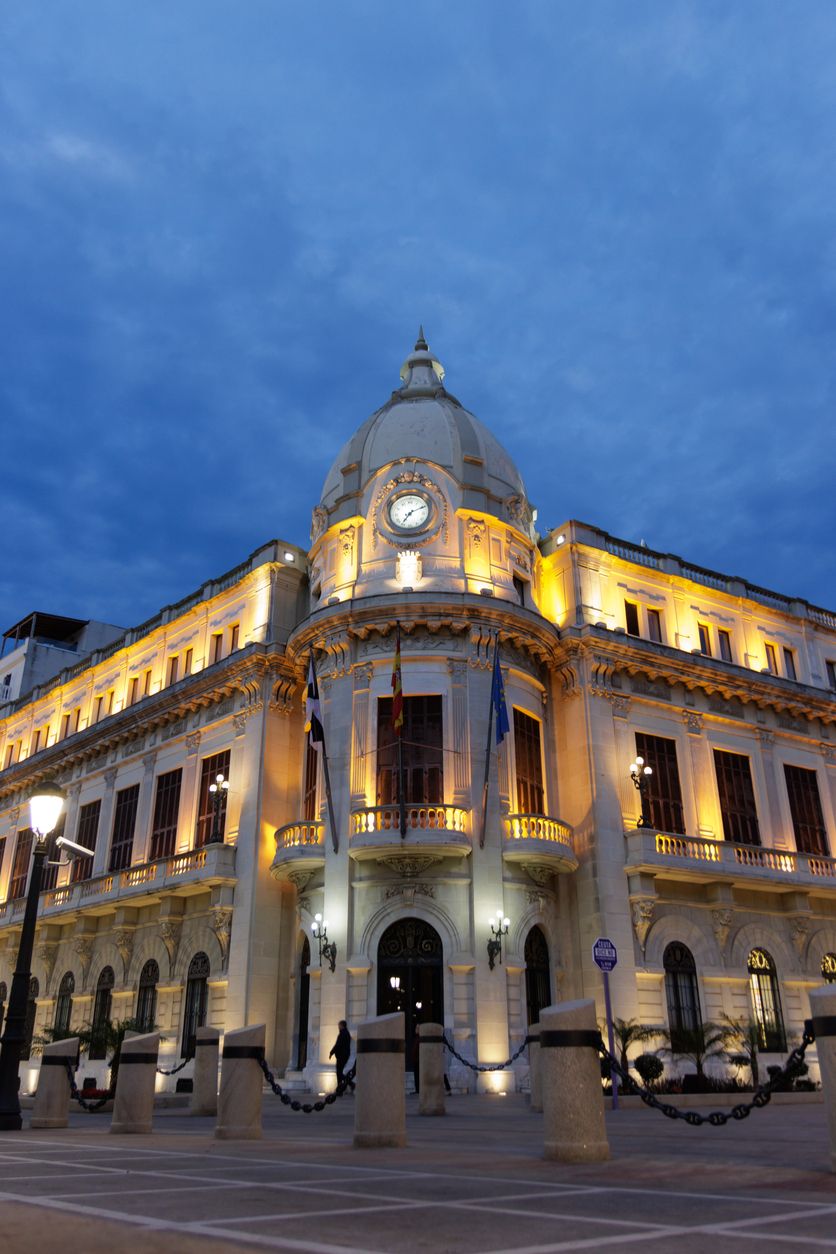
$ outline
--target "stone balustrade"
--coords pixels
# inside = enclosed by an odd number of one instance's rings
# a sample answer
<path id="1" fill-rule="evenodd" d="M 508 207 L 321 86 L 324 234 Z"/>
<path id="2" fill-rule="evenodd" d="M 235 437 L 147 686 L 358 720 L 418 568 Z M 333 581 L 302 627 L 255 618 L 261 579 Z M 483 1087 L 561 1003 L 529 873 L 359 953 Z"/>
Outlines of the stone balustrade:
<path id="1" fill-rule="evenodd" d="M 744 882 L 761 879 L 807 886 L 836 879 L 836 859 L 789 850 L 652 831 L 626 832 L 627 869 L 688 869 L 697 879 L 729 879 Z"/>
<path id="2" fill-rule="evenodd" d="M 364 807 L 352 812 L 350 818 L 350 854 L 355 859 L 387 857 L 397 850 L 407 853 L 423 853 L 434 858 L 467 856 L 471 852 L 470 827 L 470 811 L 457 805 L 440 804 L 406 804 L 405 809 L 406 830 L 405 837 L 401 837 L 401 814 L 399 805 Z"/>
<path id="3" fill-rule="evenodd" d="M 551 874 L 573 871 L 579 866 L 574 852 L 572 829 L 559 819 L 550 816 L 513 813 L 504 817 L 503 857 L 506 861 L 521 864 L 541 879 Z"/>
<path id="4" fill-rule="evenodd" d="M 323 867 L 325 862 L 325 825 L 322 821 L 301 820 L 277 829 L 275 833 L 276 852 L 271 867 L 271 874 L 278 879 L 285 878 L 291 873 L 304 868 L 310 871 Z"/>

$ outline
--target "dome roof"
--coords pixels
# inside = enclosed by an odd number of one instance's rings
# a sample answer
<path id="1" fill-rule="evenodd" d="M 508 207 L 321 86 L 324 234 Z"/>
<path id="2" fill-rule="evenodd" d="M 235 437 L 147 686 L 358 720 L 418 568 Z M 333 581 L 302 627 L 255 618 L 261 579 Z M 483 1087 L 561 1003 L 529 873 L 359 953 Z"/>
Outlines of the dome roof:
<path id="1" fill-rule="evenodd" d="M 471 507 L 497 513 L 497 503 L 516 496 L 527 502 L 523 480 L 510 456 L 486 427 L 443 387 L 444 369 L 429 350 L 422 328 L 414 349 L 401 369 L 402 386 L 393 392 L 391 398 L 366 421 L 342 448 L 325 479 L 320 503 L 330 514 L 339 500 L 359 494 L 378 470 L 395 463 L 413 460 L 445 468 L 467 489 Z"/>

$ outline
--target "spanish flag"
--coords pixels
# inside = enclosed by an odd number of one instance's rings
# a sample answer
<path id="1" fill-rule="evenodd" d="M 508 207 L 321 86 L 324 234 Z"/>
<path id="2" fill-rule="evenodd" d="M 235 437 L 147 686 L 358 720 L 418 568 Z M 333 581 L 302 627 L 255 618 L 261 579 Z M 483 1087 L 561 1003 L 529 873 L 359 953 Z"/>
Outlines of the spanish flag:
<path id="1" fill-rule="evenodd" d="M 392 703 L 392 731 L 399 738 L 402 734 L 404 718 L 401 665 L 400 628 L 399 622 L 396 626 L 396 637 L 395 652 L 391 682 L 393 696 Z"/>
<path id="2" fill-rule="evenodd" d="M 309 665 L 307 679 L 305 716 L 306 720 L 305 729 L 309 739 L 309 744 L 319 752 L 324 746 L 324 734 L 321 719 L 321 710 L 318 686 L 312 650 L 309 655 Z"/>

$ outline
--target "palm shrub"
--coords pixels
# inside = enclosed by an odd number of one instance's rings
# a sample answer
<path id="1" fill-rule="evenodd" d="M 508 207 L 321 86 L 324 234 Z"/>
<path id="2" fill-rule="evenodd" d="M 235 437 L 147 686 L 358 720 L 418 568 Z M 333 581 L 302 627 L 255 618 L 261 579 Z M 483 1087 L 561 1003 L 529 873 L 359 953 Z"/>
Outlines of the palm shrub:
<path id="1" fill-rule="evenodd" d="M 619 1018 L 613 1018 L 613 1030 L 614 1042 L 620 1065 L 627 1072 L 629 1064 L 628 1051 L 632 1045 L 645 1042 L 660 1034 L 659 1029 L 640 1023 L 635 1019 L 626 1020 Z"/>
<path id="2" fill-rule="evenodd" d="M 664 1065 L 661 1059 L 654 1053 L 643 1053 L 634 1059 L 633 1066 L 647 1088 L 651 1087 L 664 1074 Z"/>
<path id="3" fill-rule="evenodd" d="M 706 1021 L 693 1028 L 678 1028 L 671 1031 L 664 1030 L 661 1034 L 668 1043 L 662 1049 L 675 1058 L 686 1059 L 695 1065 L 697 1083 L 700 1088 L 706 1087 L 705 1064 L 711 1060 L 725 1057 L 727 1052 L 725 1047 L 728 1039 L 728 1029 L 717 1023 Z"/>
<path id="4" fill-rule="evenodd" d="M 141 1024 L 136 1018 L 129 1017 L 121 1020 L 106 1019 L 94 1025 L 87 1024 L 75 1033 L 79 1038 L 81 1050 L 89 1055 L 93 1049 L 101 1056 L 111 1055 L 109 1066 L 110 1072 L 110 1080 L 109 1087 L 111 1092 L 115 1090 L 118 1074 L 122 1045 L 128 1033 L 144 1033 L 156 1030 L 156 1025 Z"/>
<path id="5" fill-rule="evenodd" d="M 760 1026 L 751 1019 L 744 1021 L 736 1019 L 724 1014 L 723 1019 L 726 1035 L 726 1042 L 734 1047 L 734 1051 L 750 1069 L 753 1087 L 757 1090 L 759 1083 Z"/>

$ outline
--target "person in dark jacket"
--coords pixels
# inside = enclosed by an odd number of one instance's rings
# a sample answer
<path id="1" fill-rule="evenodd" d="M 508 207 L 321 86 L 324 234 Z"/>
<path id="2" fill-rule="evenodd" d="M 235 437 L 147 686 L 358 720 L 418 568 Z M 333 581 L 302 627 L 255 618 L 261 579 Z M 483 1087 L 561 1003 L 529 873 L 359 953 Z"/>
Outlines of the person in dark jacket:
<path id="1" fill-rule="evenodd" d="M 338 1026 L 338 1035 L 334 1045 L 329 1053 L 329 1057 L 335 1057 L 336 1077 L 338 1086 L 344 1082 L 344 1070 L 350 1056 L 352 1040 L 345 1020 L 340 1020 Z M 352 1079 L 348 1084 L 352 1091 L 356 1088 Z"/>

